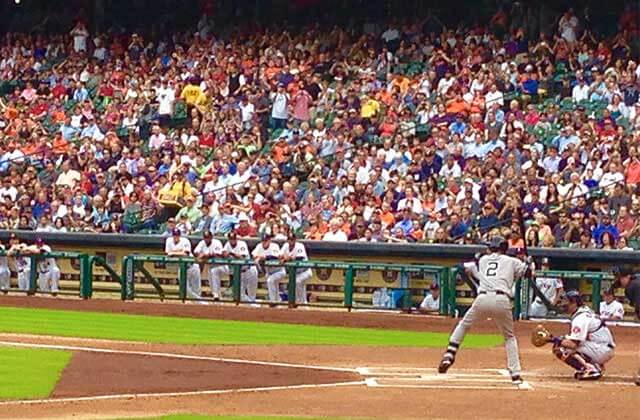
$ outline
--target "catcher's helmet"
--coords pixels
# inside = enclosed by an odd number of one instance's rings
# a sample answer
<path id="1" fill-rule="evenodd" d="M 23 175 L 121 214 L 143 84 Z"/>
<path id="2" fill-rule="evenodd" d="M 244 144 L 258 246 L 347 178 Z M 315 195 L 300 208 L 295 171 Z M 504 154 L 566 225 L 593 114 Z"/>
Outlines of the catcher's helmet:
<path id="1" fill-rule="evenodd" d="M 508 248 L 508 244 L 505 238 L 501 236 L 496 236 L 492 237 L 488 244 L 488 249 L 494 252 L 496 251 L 505 252 L 506 252 Z"/>
<path id="2" fill-rule="evenodd" d="M 569 290 L 565 293 L 565 297 L 567 301 L 571 301 L 575 302 L 578 306 L 582 306 L 584 302 L 583 301 L 582 296 L 578 290 L 572 289 L 573 290 Z"/>

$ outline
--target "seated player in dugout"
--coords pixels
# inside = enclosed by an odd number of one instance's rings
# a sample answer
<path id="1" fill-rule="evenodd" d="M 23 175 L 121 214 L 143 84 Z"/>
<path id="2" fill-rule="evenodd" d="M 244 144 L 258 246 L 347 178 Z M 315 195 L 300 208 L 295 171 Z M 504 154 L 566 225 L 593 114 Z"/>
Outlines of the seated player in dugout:
<path id="1" fill-rule="evenodd" d="M 575 370 L 574 377 L 579 380 L 596 380 L 602 377 L 605 364 L 614 357 L 615 343 L 611 331 L 594 311 L 584 304 L 581 294 L 576 290 L 568 290 L 566 294 L 563 306 L 571 321 L 569 334 L 565 336 L 553 337 L 553 347 L 552 351 L 555 356 Z"/>
<path id="2" fill-rule="evenodd" d="M 422 314 L 434 314 L 439 312 L 440 306 L 440 288 L 437 282 L 432 282 L 429 288 L 431 292 L 425 296 L 425 297 L 418 307 L 418 312 Z"/>
<path id="3" fill-rule="evenodd" d="M 603 294 L 603 299 L 599 306 L 599 314 L 601 319 L 606 321 L 610 321 L 623 320 L 625 311 L 622 303 L 617 300 L 614 293 L 614 289 L 610 288 L 605 290 Z"/>

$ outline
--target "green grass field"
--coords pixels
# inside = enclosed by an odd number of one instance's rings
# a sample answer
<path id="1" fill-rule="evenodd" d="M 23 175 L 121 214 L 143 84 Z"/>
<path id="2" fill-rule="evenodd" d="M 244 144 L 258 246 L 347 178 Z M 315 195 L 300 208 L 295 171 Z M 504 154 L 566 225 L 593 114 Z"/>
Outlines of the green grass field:
<path id="1" fill-rule="evenodd" d="M 448 333 L 414 332 L 392 330 L 314 326 L 255 322 L 211 320 L 173 317 L 163 317 L 40 309 L 0 307 L 0 333 L 18 333 L 159 343 L 186 344 L 245 344 L 268 345 L 352 345 L 387 346 L 443 347 L 448 343 Z M 465 348 L 478 348 L 495 346 L 502 343 L 502 337 L 497 335 L 468 335 L 465 340 Z"/>
<path id="2" fill-rule="evenodd" d="M 0 399 L 47 398 L 60 377 L 61 373 L 71 358 L 71 353 L 66 351 L 0 347 Z"/>

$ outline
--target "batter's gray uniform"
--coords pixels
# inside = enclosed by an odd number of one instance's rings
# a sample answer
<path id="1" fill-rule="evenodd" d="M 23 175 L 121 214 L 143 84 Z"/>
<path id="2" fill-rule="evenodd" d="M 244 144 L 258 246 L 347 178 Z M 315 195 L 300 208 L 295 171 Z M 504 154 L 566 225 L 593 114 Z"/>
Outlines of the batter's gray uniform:
<path id="1" fill-rule="evenodd" d="M 465 264 L 465 269 L 471 273 L 479 281 L 478 294 L 472 305 L 463 318 L 457 325 L 450 338 L 450 344 L 447 351 L 455 354 L 459 345 L 463 342 L 465 335 L 475 321 L 490 318 L 494 320 L 500 331 L 504 336 L 508 362 L 508 368 L 512 376 L 520 374 L 521 368 L 517 342 L 513 329 L 512 296 L 515 281 L 524 275 L 527 269 L 527 263 L 513 257 L 495 252 L 481 257 L 477 266 L 474 262 Z"/>

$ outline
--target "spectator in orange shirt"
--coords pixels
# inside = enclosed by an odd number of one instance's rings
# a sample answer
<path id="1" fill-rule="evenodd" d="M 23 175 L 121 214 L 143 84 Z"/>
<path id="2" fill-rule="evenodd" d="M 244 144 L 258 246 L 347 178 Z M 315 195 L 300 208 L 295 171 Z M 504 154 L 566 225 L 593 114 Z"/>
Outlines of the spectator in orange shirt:
<path id="1" fill-rule="evenodd" d="M 277 142 L 272 149 L 272 153 L 276 162 L 276 163 L 280 164 L 285 162 L 290 154 L 290 148 L 286 141 L 286 137 L 280 137 Z"/>

